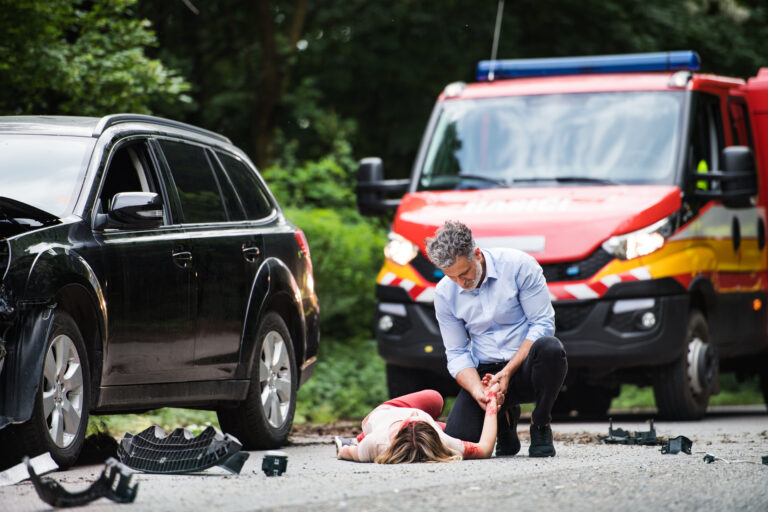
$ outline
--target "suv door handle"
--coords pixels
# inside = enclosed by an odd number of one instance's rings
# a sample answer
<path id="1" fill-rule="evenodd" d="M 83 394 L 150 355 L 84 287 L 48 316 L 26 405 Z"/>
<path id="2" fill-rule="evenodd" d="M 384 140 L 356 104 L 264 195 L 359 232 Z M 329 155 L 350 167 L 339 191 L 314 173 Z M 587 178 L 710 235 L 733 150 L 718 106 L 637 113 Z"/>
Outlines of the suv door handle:
<path id="1" fill-rule="evenodd" d="M 185 269 L 189 268 L 193 258 L 191 251 L 181 250 L 172 250 L 172 256 L 175 264 L 181 268 Z"/>
<path id="2" fill-rule="evenodd" d="M 249 246 L 243 245 L 242 252 L 244 259 L 248 262 L 255 262 L 260 254 L 260 250 L 258 246 Z"/>

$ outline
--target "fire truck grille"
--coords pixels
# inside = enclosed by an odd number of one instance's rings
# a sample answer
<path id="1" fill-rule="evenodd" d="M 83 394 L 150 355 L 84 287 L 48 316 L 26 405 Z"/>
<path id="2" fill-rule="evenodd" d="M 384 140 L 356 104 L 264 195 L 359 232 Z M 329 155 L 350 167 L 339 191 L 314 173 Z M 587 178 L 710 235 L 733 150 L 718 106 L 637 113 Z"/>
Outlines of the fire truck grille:
<path id="1" fill-rule="evenodd" d="M 581 325 L 586 319 L 594 307 L 596 302 L 591 302 L 587 303 L 565 304 L 559 304 L 554 306 L 555 312 L 555 325 L 556 333 L 573 330 Z"/>
<path id="2" fill-rule="evenodd" d="M 547 282 L 584 280 L 594 275 L 609 262 L 615 258 L 601 248 L 599 248 L 586 258 L 582 260 L 564 262 L 548 264 L 543 264 L 542 267 Z"/>

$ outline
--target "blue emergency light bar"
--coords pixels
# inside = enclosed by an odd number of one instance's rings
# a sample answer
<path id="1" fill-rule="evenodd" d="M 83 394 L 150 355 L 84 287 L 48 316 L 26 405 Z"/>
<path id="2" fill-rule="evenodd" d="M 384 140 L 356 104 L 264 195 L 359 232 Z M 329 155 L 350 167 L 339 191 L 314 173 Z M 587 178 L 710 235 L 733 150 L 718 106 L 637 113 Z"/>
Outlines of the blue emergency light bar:
<path id="1" fill-rule="evenodd" d="M 700 61 L 699 55 L 694 51 L 663 52 L 555 58 L 513 59 L 489 61 L 479 61 L 477 68 L 477 81 L 486 81 L 507 78 L 562 75 L 629 72 L 652 71 L 669 71 L 686 70 L 695 71 L 699 69 Z"/>

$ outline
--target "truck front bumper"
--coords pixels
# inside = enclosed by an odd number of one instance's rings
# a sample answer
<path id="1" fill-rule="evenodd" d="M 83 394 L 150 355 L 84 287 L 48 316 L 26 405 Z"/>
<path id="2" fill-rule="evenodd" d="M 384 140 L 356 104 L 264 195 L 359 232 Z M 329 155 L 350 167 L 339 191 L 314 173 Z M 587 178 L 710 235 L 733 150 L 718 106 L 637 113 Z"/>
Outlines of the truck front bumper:
<path id="1" fill-rule="evenodd" d="M 689 297 L 670 283 L 658 283 L 658 287 L 647 281 L 641 286 L 621 287 L 599 299 L 580 301 L 562 301 L 553 303 L 555 310 L 556 336 L 564 343 L 570 368 L 613 369 L 654 366 L 670 362 L 681 356 L 685 350 Z M 427 369 L 447 375 L 445 353 L 432 304 L 396 301 L 397 296 L 380 287 L 376 319 L 379 354 L 387 363 L 399 366 Z M 660 290 L 663 294 L 657 295 L 647 293 Z"/>

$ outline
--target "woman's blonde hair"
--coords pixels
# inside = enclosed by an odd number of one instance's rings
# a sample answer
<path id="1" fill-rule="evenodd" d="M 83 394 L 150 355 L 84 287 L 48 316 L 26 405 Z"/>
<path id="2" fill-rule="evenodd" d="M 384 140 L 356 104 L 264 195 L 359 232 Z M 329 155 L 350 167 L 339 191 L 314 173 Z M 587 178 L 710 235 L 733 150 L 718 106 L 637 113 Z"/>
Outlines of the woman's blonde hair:
<path id="1" fill-rule="evenodd" d="M 382 464 L 392 464 L 422 462 L 452 462 L 462 460 L 462 456 L 445 446 L 442 442 L 437 432 L 431 425 L 424 421 L 417 420 L 408 422 L 397 433 L 388 449 L 375 458 L 374 462 Z"/>

